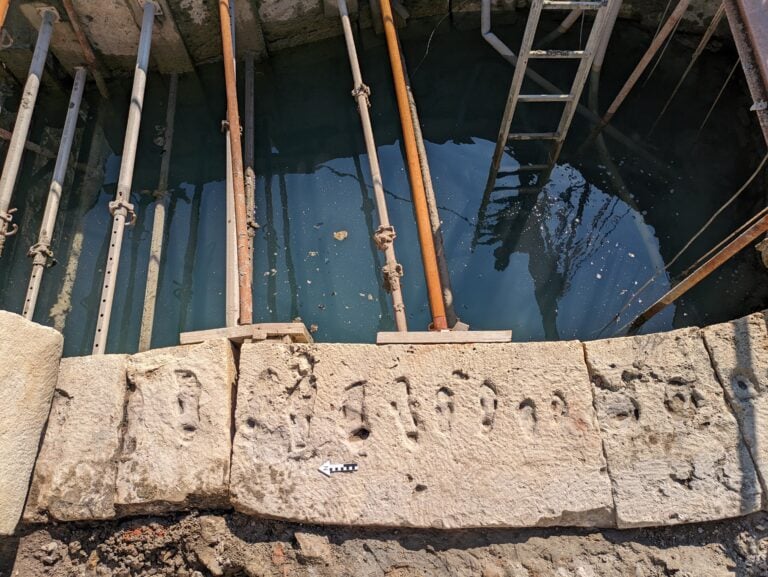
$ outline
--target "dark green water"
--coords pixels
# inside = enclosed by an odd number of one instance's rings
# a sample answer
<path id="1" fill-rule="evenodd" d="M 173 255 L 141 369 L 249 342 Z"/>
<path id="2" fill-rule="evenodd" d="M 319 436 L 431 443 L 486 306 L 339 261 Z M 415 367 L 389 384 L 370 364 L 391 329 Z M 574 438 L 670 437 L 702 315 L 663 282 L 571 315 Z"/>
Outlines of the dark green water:
<path id="1" fill-rule="evenodd" d="M 537 195 L 496 194 L 484 224 L 478 229 L 478 212 L 512 70 L 474 31 L 452 30 L 446 20 L 426 51 L 429 31 L 404 40 L 440 208 L 458 315 L 475 329 L 513 329 L 516 341 L 595 337 L 654 271 L 671 257 L 752 172 L 763 153 L 741 81 L 732 82 L 694 149 L 695 132 L 737 56 L 728 49 L 705 53 L 651 141 L 643 139 L 692 52 L 684 44 L 673 42 L 654 76 L 629 99 L 614 123 L 661 163 L 655 166 L 608 138 L 609 161 L 595 148 L 575 154 L 589 128 L 578 116 L 551 182 Z M 286 321 L 298 317 L 318 327 L 318 341 L 372 342 L 377 331 L 393 329 L 388 298 L 380 287 L 381 259 L 370 238 L 377 225 L 369 174 L 343 41 L 338 39 L 279 54 L 257 70 L 257 234 L 254 279 L 255 321 Z M 224 325 L 225 146 L 220 124 L 225 108 L 221 65 L 217 63 L 182 78 L 170 179 L 171 192 L 153 347 L 177 344 L 179 332 Z M 59 264 L 46 273 L 35 319 L 64 330 L 66 355 L 90 353 L 111 220 L 106 207 L 115 192 L 130 84 L 114 83 L 112 101 L 103 104 L 92 93 L 77 158 L 103 169 L 103 176 L 76 172 L 66 190 L 54 245 Z M 397 230 L 396 251 L 406 271 L 403 287 L 411 330 L 425 330 L 429 315 L 389 66 L 381 39 L 366 34 L 359 44 L 365 81 L 372 88 L 372 113 L 391 218 Z M 131 352 L 137 348 L 153 214 L 152 190 L 157 186 L 168 80 L 155 75 L 150 78 L 133 189 L 139 222 L 126 233 L 108 347 L 110 352 Z M 748 250 L 646 326 L 646 332 L 731 319 L 768 306 L 768 284 L 753 249 Z M 27 155 L 14 199 L 22 229 L 0 260 L 0 308 L 20 312 L 31 266 L 25 253 L 36 237 L 53 165 Z M 600 88 L 603 109 L 614 95 L 650 40 L 647 34 L 623 23 L 611 46 Z M 765 199 L 765 180 L 760 180 L 700 238 L 672 272 L 677 273 L 753 214 Z M 60 128 L 64 118 L 60 101 L 43 92 L 31 139 L 42 140 L 47 126 Z M 621 320 L 628 321 L 670 287 L 670 275 L 664 274 L 627 308 Z M 519 44 L 520 25 L 500 31 L 512 46 Z M 565 85 L 563 70 L 540 68 L 540 72 Z M 523 114 L 528 126 L 560 116 Z M 503 161 L 509 169 L 523 159 L 522 149 Z M 347 230 L 348 239 L 338 242 L 332 233 Z M 94 145 L 104 133 L 104 154 Z M 515 177 L 499 184 L 519 185 Z"/>

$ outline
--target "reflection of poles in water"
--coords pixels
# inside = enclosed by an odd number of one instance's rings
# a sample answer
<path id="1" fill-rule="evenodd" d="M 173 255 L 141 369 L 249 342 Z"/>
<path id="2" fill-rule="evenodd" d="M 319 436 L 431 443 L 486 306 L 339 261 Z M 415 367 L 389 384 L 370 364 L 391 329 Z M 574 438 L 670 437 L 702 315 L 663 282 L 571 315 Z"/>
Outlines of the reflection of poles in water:
<path id="1" fill-rule="evenodd" d="M 360 188 L 362 200 L 361 210 L 362 210 L 368 233 L 369 245 L 375 270 L 379 268 L 378 255 L 378 249 L 374 239 L 374 229 L 373 216 L 374 204 L 368 193 L 367 187 L 365 183 L 361 165 L 359 155 L 355 154 L 352 158 L 354 163 L 357 180 Z M 378 298 L 381 311 L 379 326 L 379 331 L 383 330 L 384 320 L 390 316 L 387 304 L 387 299 L 386 292 L 381 283 L 377 283 L 378 291 Z"/>
<path id="2" fill-rule="evenodd" d="M 133 296 L 136 289 L 136 282 L 139 276 L 139 253 L 142 239 L 149 232 L 145 221 L 146 210 L 151 201 L 145 194 L 140 199 L 137 223 L 130 232 L 130 253 L 129 276 L 125 294 L 124 306 L 119 309 L 121 318 L 119 324 L 123 329 L 118 332 L 116 349 L 121 350 L 129 350 L 133 347 L 129 339 L 129 331 L 125 329 L 130 326 L 131 322 L 135 317 L 133 310 L 134 300 Z"/>
<path id="3" fill-rule="evenodd" d="M 182 282 L 177 292 L 180 302 L 179 334 L 188 331 L 192 328 L 188 324 L 188 317 L 193 294 L 193 279 L 199 233 L 201 204 L 204 187 L 202 183 L 196 184 L 191 204 L 189 227 L 189 235 L 184 258 L 184 266 L 182 276 Z"/>
<path id="4" fill-rule="evenodd" d="M 266 215 L 265 238 L 267 246 L 267 260 L 269 269 L 267 279 L 267 300 L 270 313 L 270 317 L 273 322 L 277 322 L 278 318 L 277 301 L 276 275 L 277 259 L 277 249 L 276 232 L 274 224 L 272 189 L 272 184 L 273 176 L 270 162 L 268 161 L 269 168 L 265 177 L 265 203 Z"/>
<path id="5" fill-rule="evenodd" d="M 294 263 L 292 258 L 290 228 L 290 222 L 288 204 L 288 197 L 285 176 L 281 169 L 279 176 L 279 188 L 282 211 L 282 222 L 285 256 L 290 292 L 291 296 L 290 303 L 290 318 L 294 319 L 299 316 L 298 297 L 298 284 L 296 278 Z"/>

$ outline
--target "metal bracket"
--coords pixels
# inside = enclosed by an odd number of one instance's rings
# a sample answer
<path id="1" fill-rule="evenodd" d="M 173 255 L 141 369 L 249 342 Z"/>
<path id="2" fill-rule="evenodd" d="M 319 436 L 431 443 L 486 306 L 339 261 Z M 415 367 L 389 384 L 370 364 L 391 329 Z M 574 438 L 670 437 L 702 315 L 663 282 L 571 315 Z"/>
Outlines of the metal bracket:
<path id="1" fill-rule="evenodd" d="M 371 92 L 370 87 L 363 83 L 355 87 L 351 92 L 352 96 L 356 99 L 361 96 L 364 96 L 369 109 L 371 107 L 370 98 Z"/>
<path id="2" fill-rule="evenodd" d="M 14 236 L 18 231 L 18 225 L 12 222 L 13 218 L 13 214 L 18 210 L 15 207 L 5 212 L 0 212 L 0 236 L 5 237 Z"/>
<path id="3" fill-rule="evenodd" d="M 404 270 L 401 264 L 395 262 L 395 263 L 386 265 L 382 267 L 383 283 L 383 287 L 387 293 L 392 293 L 400 286 L 400 280 L 404 275 Z"/>
<path id="4" fill-rule="evenodd" d="M 49 244 L 43 243 L 37 243 L 30 247 L 27 257 L 33 258 L 33 265 L 40 265 L 49 268 L 54 267 L 57 263 Z"/>
<path id="5" fill-rule="evenodd" d="M 60 15 L 58 11 L 55 7 L 51 6 L 39 6 L 35 9 L 42 19 L 46 13 L 50 12 L 54 15 L 53 23 L 57 23 L 61 21 Z"/>
<path id="6" fill-rule="evenodd" d="M 164 13 L 162 5 L 158 1 L 154 0 L 137 0 L 139 7 L 143 10 L 145 6 L 148 2 L 154 5 L 155 9 L 155 18 L 163 18 L 165 14 Z"/>
<path id="7" fill-rule="evenodd" d="M 394 242 L 396 235 L 394 227 L 390 225 L 391 226 L 379 226 L 373 236 L 373 238 L 379 250 L 386 251 L 390 245 Z"/>
<path id="8" fill-rule="evenodd" d="M 137 217 L 134 209 L 134 205 L 121 199 L 117 199 L 109 203 L 109 210 L 113 217 L 119 212 L 123 210 L 123 215 L 130 218 L 126 224 L 130 227 L 136 224 Z"/>

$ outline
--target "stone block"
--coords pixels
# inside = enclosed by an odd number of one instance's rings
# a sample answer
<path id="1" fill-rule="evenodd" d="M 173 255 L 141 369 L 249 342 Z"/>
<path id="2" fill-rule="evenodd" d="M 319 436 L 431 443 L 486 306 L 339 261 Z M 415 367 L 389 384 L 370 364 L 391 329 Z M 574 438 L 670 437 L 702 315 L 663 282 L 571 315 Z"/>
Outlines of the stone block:
<path id="1" fill-rule="evenodd" d="M 765 498 L 768 475 L 768 330 L 763 313 L 758 313 L 735 321 L 711 326 L 704 329 L 705 342 L 710 354 L 713 366 L 738 421 L 744 440 L 748 447 L 761 479 Z"/>
<path id="2" fill-rule="evenodd" d="M 248 344 L 242 345 L 231 484 L 232 503 L 238 510 L 252 514 L 301 522 L 342 525 L 438 528 L 555 526 L 610 526 L 613 521 L 613 503 L 581 344 L 561 343 L 433 346 L 314 345 Z M 318 470 L 325 463 L 358 465 L 358 471 L 325 475 Z"/>
<path id="3" fill-rule="evenodd" d="M 26 522 L 111 520 L 115 515 L 115 484 L 126 393 L 126 355 L 100 355 L 62 359 L 59 375 L 45 437 L 37 462 L 24 517 Z"/>
<path id="4" fill-rule="evenodd" d="M 56 383 L 63 344 L 62 335 L 55 330 L 35 324 L 13 313 L 0 310 L 0 390 L 3 400 L 0 404 L 0 535 L 12 535 L 22 514 L 42 434 L 50 409 L 51 401 Z"/>
<path id="5" fill-rule="evenodd" d="M 684 329 L 668 333 L 585 343 L 586 356 L 594 387 L 595 402 L 614 492 L 618 527 L 623 528 L 709 521 L 747 514 L 760 509 L 761 493 L 752 462 L 713 370 L 699 329 Z"/>
<path id="6" fill-rule="evenodd" d="M 196 345 L 159 349 L 135 355 L 129 359 L 128 372 L 129 387 L 124 437 L 116 484 L 116 502 L 118 514 L 141 514 L 183 509 L 190 507 L 216 507 L 226 505 L 230 465 L 232 397 L 236 372 L 232 349 L 228 340 L 220 339 Z"/>

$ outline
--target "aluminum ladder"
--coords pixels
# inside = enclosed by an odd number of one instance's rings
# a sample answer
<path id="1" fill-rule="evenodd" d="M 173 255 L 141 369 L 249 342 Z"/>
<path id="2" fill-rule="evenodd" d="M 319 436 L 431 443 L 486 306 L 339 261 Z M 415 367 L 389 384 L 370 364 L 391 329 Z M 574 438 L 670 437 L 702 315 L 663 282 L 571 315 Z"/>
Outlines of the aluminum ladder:
<path id="1" fill-rule="evenodd" d="M 548 153 L 546 163 L 522 165 L 513 174 L 521 172 L 540 172 L 541 176 L 538 180 L 539 190 L 546 182 L 559 156 L 588 77 L 598 47 L 605 32 L 610 34 L 605 25 L 609 0 L 581 1 L 549 0 L 533 0 L 514 73 L 495 149 L 483 203 L 486 207 L 495 188 L 503 156 L 509 143 L 516 141 L 542 141 L 550 143 L 551 147 Z M 569 10 L 596 11 L 594 22 L 585 46 L 580 50 L 534 50 L 533 45 L 540 19 L 543 10 Z M 530 59 L 576 59 L 580 61 L 570 92 L 566 94 L 520 94 Z M 558 126 L 554 132 L 510 132 L 518 103 L 565 103 Z M 505 191 L 515 187 L 504 187 Z M 485 215 L 482 209 L 481 218 Z"/>

